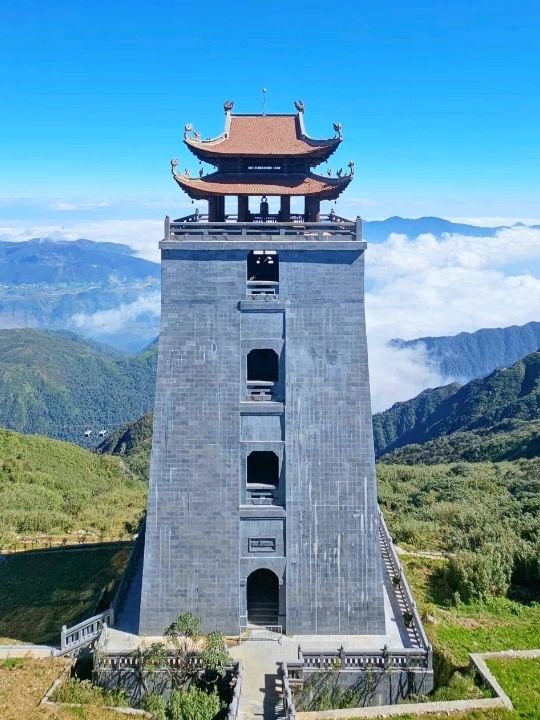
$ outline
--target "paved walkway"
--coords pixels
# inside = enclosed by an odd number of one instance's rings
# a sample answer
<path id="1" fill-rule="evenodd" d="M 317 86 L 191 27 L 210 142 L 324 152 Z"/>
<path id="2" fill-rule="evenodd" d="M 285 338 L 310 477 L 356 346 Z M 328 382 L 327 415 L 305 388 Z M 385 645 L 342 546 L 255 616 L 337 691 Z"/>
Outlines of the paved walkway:
<path id="1" fill-rule="evenodd" d="M 274 720 L 284 717 L 280 681 L 278 674 L 279 663 L 297 659 L 298 644 L 290 639 L 285 637 L 281 645 L 275 640 L 251 640 L 229 649 L 234 660 L 242 660 L 244 670 L 242 680 L 242 688 L 239 707 L 239 720 Z"/>

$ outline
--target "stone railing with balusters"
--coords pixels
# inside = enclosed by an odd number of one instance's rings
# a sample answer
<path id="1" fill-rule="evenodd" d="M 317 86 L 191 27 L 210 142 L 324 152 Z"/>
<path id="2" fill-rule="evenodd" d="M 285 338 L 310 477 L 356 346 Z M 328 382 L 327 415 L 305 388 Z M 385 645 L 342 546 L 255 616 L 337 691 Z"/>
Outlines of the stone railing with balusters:
<path id="1" fill-rule="evenodd" d="M 237 720 L 239 716 L 239 706 L 242 689 L 243 667 L 241 659 L 238 663 L 236 673 L 236 681 L 234 686 L 232 699 L 228 709 L 227 720 Z"/>
<path id="2" fill-rule="evenodd" d="M 247 400 L 254 401 L 270 401 L 274 400 L 275 382 L 273 381 L 263 381 L 247 380 Z"/>
<path id="3" fill-rule="evenodd" d="M 390 650 L 386 647 L 380 650 L 345 650 L 341 648 L 335 650 L 313 651 L 299 649 L 299 663 L 304 673 L 311 670 L 315 671 L 342 670 L 400 670 L 431 669 L 430 661 L 427 650 L 416 648 L 402 648 L 395 650 Z"/>
<path id="4" fill-rule="evenodd" d="M 289 671 L 287 663 L 283 662 L 281 665 L 282 691 L 283 701 L 285 716 L 286 720 L 296 720 L 296 712 L 289 680 Z"/>
<path id="5" fill-rule="evenodd" d="M 199 215 L 192 215 L 172 221 L 167 215 L 164 226 L 164 237 L 165 241 L 188 239 L 193 235 L 202 236 L 206 239 L 221 239 L 225 236 L 247 236 L 254 235 L 261 236 L 261 225 L 265 226 L 263 234 L 273 236 L 284 236 L 288 239 L 323 240 L 336 236 L 349 240 L 362 240 L 362 220 L 358 218 L 354 221 L 346 220 L 337 216 L 321 216 L 321 222 L 306 222 L 299 220 L 288 222 L 273 221 L 264 223 L 260 222 L 239 222 L 234 220 L 233 216 L 227 216 L 226 222 L 209 222 L 202 219 L 207 216 Z"/>
<path id="6" fill-rule="evenodd" d="M 379 513 L 380 531 L 381 541 L 384 545 L 390 559 L 394 578 L 390 578 L 398 584 L 409 614 L 408 618 L 404 618 L 405 622 L 414 632 L 418 640 L 418 644 L 428 653 L 431 661 L 432 649 L 426 634 L 411 591 L 401 565 L 391 536 L 381 511 Z"/>
<path id="7" fill-rule="evenodd" d="M 110 607 L 108 610 L 93 616 L 71 627 L 63 626 L 61 631 L 59 655 L 66 655 L 74 652 L 95 642 L 99 637 L 103 629 L 108 625 L 112 625 L 114 620 L 114 611 Z"/>
<path id="8" fill-rule="evenodd" d="M 248 280 L 246 284 L 246 291 L 247 297 L 254 299 L 259 298 L 267 300 L 277 300 L 279 295 L 279 283 L 276 281 Z"/>

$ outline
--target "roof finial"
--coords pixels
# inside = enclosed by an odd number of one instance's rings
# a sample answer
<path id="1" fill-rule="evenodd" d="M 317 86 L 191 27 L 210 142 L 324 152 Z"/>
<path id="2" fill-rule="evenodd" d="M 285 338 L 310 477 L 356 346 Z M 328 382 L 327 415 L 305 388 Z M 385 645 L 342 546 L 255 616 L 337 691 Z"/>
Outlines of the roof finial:
<path id="1" fill-rule="evenodd" d="M 263 97 L 263 110 L 262 114 L 265 115 L 266 115 L 266 92 L 267 92 L 266 88 L 264 88 L 262 89 Z"/>
<path id="2" fill-rule="evenodd" d="M 231 112 L 233 108 L 234 104 L 234 101 L 230 100 L 228 100 L 224 102 L 224 109 L 225 113 Z"/>
<path id="3" fill-rule="evenodd" d="M 304 105 L 303 101 L 299 100 L 295 100 L 294 103 L 296 110 L 300 113 L 304 113 Z"/>
<path id="4" fill-rule="evenodd" d="M 341 141 L 342 139 L 342 127 L 341 123 L 337 122 L 333 122 L 333 127 L 336 133 L 336 137 L 338 137 Z"/>

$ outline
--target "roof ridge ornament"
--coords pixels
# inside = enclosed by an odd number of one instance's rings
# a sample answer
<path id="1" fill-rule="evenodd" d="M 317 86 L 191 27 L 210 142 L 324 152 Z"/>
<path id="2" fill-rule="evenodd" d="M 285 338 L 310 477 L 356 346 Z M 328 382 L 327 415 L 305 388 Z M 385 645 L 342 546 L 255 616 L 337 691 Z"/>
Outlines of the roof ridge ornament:
<path id="1" fill-rule="evenodd" d="M 232 110 L 234 106 L 234 101 L 230 100 L 226 100 L 223 105 L 225 113 L 230 113 Z"/>
<path id="2" fill-rule="evenodd" d="M 339 138 L 340 142 L 343 138 L 342 131 L 342 127 L 341 123 L 337 122 L 333 122 L 333 127 L 336 133 L 336 138 Z"/>
<path id="3" fill-rule="evenodd" d="M 199 131 L 195 131 L 192 124 L 190 123 L 189 123 L 184 126 L 184 140 L 187 139 L 190 134 L 192 134 L 192 139 L 199 140 L 201 140 L 201 135 Z"/>
<path id="4" fill-rule="evenodd" d="M 294 105 L 296 109 L 299 113 L 304 113 L 305 107 L 303 101 L 299 100 L 295 100 L 294 103 Z"/>

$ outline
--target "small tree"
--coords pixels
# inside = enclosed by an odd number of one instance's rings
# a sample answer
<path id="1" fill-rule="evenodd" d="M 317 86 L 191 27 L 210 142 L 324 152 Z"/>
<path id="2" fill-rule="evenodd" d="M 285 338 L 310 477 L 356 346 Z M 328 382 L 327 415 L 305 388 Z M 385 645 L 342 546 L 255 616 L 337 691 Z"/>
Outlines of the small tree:
<path id="1" fill-rule="evenodd" d="M 222 633 L 218 631 L 211 631 L 205 638 L 205 644 L 200 656 L 202 662 L 205 670 L 203 678 L 207 683 L 215 683 L 223 676 L 226 666 L 232 664 L 232 659 L 226 648 L 224 637 Z"/>

